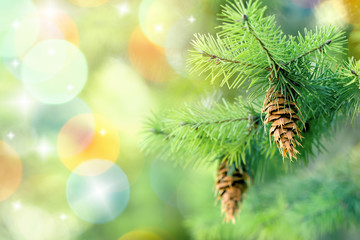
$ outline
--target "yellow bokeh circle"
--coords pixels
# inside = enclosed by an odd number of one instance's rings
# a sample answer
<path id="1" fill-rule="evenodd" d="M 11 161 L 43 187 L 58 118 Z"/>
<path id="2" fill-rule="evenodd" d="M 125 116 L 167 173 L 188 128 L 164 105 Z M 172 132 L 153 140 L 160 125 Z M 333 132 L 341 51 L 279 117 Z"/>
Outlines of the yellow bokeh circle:
<path id="1" fill-rule="evenodd" d="M 109 0 L 68 0 L 71 2 L 76 5 L 80 6 L 81 7 L 96 7 L 101 5 L 107 2 Z"/>
<path id="2" fill-rule="evenodd" d="M 118 240 L 155 240 L 164 240 L 160 236 L 152 232 L 145 230 L 134 230 L 136 231 L 129 232 L 120 237 Z"/>
<path id="3" fill-rule="evenodd" d="M 81 164 L 89 160 L 96 159 L 106 159 L 112 162 L 115 162 L 120 152 L 120 141 L 117 128 L 106 119 L 98 115 L 86 114 L 81 114 L 70 119 L 62 128 L 58 136 L 57 148 L 59 157 L 63 164 L 72 171 Z M 98 175 L 102 173 L 104 169 L 99 169 Z M 80 174 L 85 175 L 88 173 L 77 173 Z M 96 175 L 92 170 L 92 175 Z"/>

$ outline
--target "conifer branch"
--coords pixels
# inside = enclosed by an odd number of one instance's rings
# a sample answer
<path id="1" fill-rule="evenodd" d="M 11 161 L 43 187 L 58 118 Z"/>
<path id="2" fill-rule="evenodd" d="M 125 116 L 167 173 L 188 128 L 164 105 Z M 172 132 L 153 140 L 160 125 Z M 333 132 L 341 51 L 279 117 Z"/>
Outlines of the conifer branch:
<path id="1" fill-rule="evenodd" d="M 231 122 L 243 121 L 244 120 L 248 120 L 250 119 L 246 117 L 242 117 L 240 118 L 234 118 L 221 120 L 215 121 L 200 122 L 196 123 L 186 122 L 180 122 L 179 125 L 182 126 L 191 125 L 195 127 L 196 128 L 202 125 L 219 124 Z"/>
<path id="2" fill-rule="evenodd" d="M 359 78 L 359 75 L 353 70 L 351 70 L 351 73 L 358 78 Z"/>
<path id="3" fill-rule="evenodd" d="M 271 54 L 269 50 L 265 45 L 263 41 L 258 37 L 254 30 L 252 26 L 249 22 L 248 19 L 248 17 L 245 13 L 243 16 L 243 20 L 247 23 L 248 29 L 249 31 L 252 35 L 258 42 L 262 48 L 266 53 L 266 54 L 270 60 L 273 64 L 273 67 L 277 67 L 278 65 L 274 59 L 272 54 Z"/>
<path id="4" fill-rule="evenodd" d="M 206 56 L 210 57 L 210 61 L 211 60 L 217 59 L 219 61 L 215 62 L 218 64 L 221 62 L 219 62 L 220 60 L 226 62 L 232 63 L 239 64 L 250 67 L 255 67 L 254 65 L 244 62 L 242 62 L 237 60 L 233 60 L 222 57 L 212 54 L 210 54 L 204 51 L 200 51 L 202 52 L 198 52 L 201 54 L 205 56 Z"/>
<path id="5" fill-rule="evenodd" d="M 252 138 L 262 138 L 267 139 L 264 134 L 258 134 L 262 129 L 257 127 L 261 120 L 257 110 L 252 107 L 247 105 L 239 98 L 236 103 L 229 103 L 224 100 L 222 104 L 215 104 L 210 108 L 202 106 L 186 106 L 185 108 L 170 112 L 160 117 L 148 121 L 147 129 L 144 132 L 146 135 L 142 144 L 143 149 L 150 153 L 154 153 L 158 152 L 171 159 L 184 161 L 183 165 L 192 164 L 196 161 L 197 162 L 207 161 L 225 153 L 230 163 L 240 163 L 241 156 L 248 147 Z M 184 159 L 184 154 L 189 155 L 190 153 L 191 157 Z"/>
<path id="6" fill-rule="evenodd" d="M 311 50 L 307 52 L 306 52 L 290 61 L 282 65 L 285 66 L 289 65 L 291 64 L 306 56 L 307 55 L 316 51 L 319 50 L 321 51 L 325 46 L 330 44 L 331 42 L 331 40 L 327 40 L 326 42 L 322 44 L 318 47 Z"/>
<path id="7" fill-rule="evenodd" d="M 167 137 L 169 136 L 169 133 L 162 130 L 160 129 L 152 128 L 148 130 L 150 131 L 148 132 L 150 132 L 156 135 L 163 135 Z"/>
<path id="8" fill-rule="evenodd" d="M 212 83 L 219 80 L 230 88 L 240 87 L 245 81 L 252 93 L 251 100 L 263 100 L 264 90 L 268 89 L 263 109 L 259 106 L 250 106 L 240 99 L 236 104 L 225 102 L 208 106 L 192 106 L 170 112 L 148 125 L 147 136 L 142 145 L 149 151 L 156 152 L 183 165 L 213 163 L 221 156 L 231 164 L 238 164 L 244 161 L 255 177 L 263 181 L 262 175 L 269 174 L 269 179 L 277 178 L 287 162 L 282 163 L 280 156 L 275 144 L 271 144 L 263 129 L 257 126 L 262 123 L 260 112 L 267 113 L 263 123 L 271 123 L 269 135 L 273 137 L 282 150 L 282 154 L 295 158 L 298 152 L 304 162 L 308 162 L 308 157 L 315 154 L 313 149 L 323 148 L 322 139 L 325 134 L 330 135 L 340 116 L 356 115 L 360 113 L 360 64 L 353 59 L 348 63 L 339 66 L 339 54 L 344 53 L 345 40 L 344 33 L 333 27 L 323 27 L 307 30 L 297 36 L 286 36 L 276 24 L 274 16 L 264 16 L 265 9 L 259 0 L 249 0 L 247 4 L 239 1 L 225 5 L 220 16 L 223 23 L 220 27 L 222 31 L 215 36 L 209 35 L 196 35 L 188 63 L 192 71 L 204 74 Z M 352 214 L 349 199 L 355 199 L 356 211 L 360 212 L 359 188 L 348 176 L 348 169 L 344 169 L 345 165 L 337 163 L 318 169 L 308 176 L 285 177 L 282 181 L 266 186 L 260 186 L 261 190 L 250 198 L 244 211 L 244 221 L 240 222 L 245 232 L 258 228 L 260 235 L 252 230 L 253 238 L 257 238 L 279 225 L 275 232 L 280 233 L 292 223 L 303 224 L 303 229 L 310 229 L 313 233 L 322 231 L 313 226 L 320 223 L 328 231 L 335 223 L 340 224 Z M 295 232 L 296 238 L 310 239 L 306 233 L 302 236 Z M 304 142 L 298 143 L 301 131 L 304 135 Z M 298 125 L 300 120 L 307 125 L 305 132 L 302 126 Z M 312 204 L 317 201 L 319 208 L 314 209 Z M 231 239 L 221 235 L 222 239 Z M 240 239 L 247 234 L 233 239 Z M 302 145 L 302 149 L 296 147 Z"/>

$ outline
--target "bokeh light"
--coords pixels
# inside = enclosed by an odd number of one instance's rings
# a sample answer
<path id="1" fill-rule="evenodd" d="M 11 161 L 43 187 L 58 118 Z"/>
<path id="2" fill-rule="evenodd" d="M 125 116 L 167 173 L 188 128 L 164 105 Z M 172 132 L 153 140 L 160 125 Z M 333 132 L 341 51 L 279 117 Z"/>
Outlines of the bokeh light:
<path id="1" fill-rule="evenodd" d="M 81 114 L 70 119 L 62 128 L 59 133 L 57 147 L 59 157 L 62 162 L 68 169 L 73 170 L 86 161 L 93 159 L 106 159 L 112 162 L 115 162 L 119 154 L 120 148 L 120 141 L 116 127 L 106 119 L 100 116 L 89 114 Z M 104 169 L 98 168 L 98 172 L 91 175 L 95 175 L 104 171 Z M 80 172 L 77 173 L 85 175 L 89 173 L 87 172 L 82 173 Z"/>
<path id="2" fill-rule="evenodd" d="M 39 43 L 27 53 L 24 58 L 22 72 L 22 79 L 26 88 L 30 93 L 34 97 L 41 102 L 51 104 L 58 104 L 68 102 L 77 96 L 83 88 L 87 79 L 87 64 L 84 55 L 72 44 L 63 40 L 46 40 Z"/>
<path id="3" fill-rule="evenodd" d="M 0 183 L 1 181 L 0 188 L 0 201 L 3 201 L 10 197 L 16 190 L 18 187 L 22 178 L 22 164 L 18 155 L 14 149 L 10 145 L 3 141 L 0 141 Z"/>
<path id="4" fill-rule="evenodd" d="M 348 23 L 356 25 L 360 23 L 360 1 L 358 0 L 331 0 L 332 3 L 337 13 L 342 19 Z"/>
<path id="5" fill-rule="evenodd" d="M 350 55 L 356 58 L 354 59 L 360 59 L 360 25 L 354 27 L 351 32 L 349 36 L 348 41 L 349 55 Z"/>
<path id="6" fill-rule="evenodd" d="M 101 5 L 107 2 L 109 0 L 69 0 L 69 1 L 78 6 L 83 7 L 96 7 Z"/>
<path id="7" fill-rule="evenodd" d="M 139 20 L 141 28 L 144 33 L 148 39 L 159 46 L 165 46 L 166 37 L 169 30 L 174 23 L 180 18 L 186 16 L 190 16 L 198 12 L 202 12 L 202 6 L 201 1 L 197 0 L 190 0 L 186 1 L 176 0 L 172 1 L 164 0 L 143 0 L 140 6 L 139 11 Z"/>
<path id="8" fill-rule="evenodd" d="M 322 1 L 317 5 L 314 10 L 315 18 L 316 16 L 316 21 L 321 25 L 328 25 L 339 26 L 344 27 L 346 24 L 346 22 L 344 18 L 343 19 L 339 13 L 339 12 L 337 4 L 333 4 L 336 2 L 332 1 Z"/>
<path id="9" fill-rule="evenodd" d="M 71 17 L 65 13 L 56 9 L 51 8 L 45 9 L 39 11 L 38 17 L 43 29 L 40 33 L 39 40 L 53 38 L 56 38 L 53 36 L 48 36 L 46 35 L 52 32 L 46 29 L 46 26 L 53 25 L 57 27 L 61 32 L 61 39 L 65 40 L 79 47 L 79 33 L 77 27 L 75 23 Z"/>
<path id="10" fill-rule="evenodd" d="M 1 58 L 8 70 L 12 73 L 19 79 L 21 79 L 21 68 L 23 65 L 22 61 L 26 54 L 38 43 L 44 40 L 51 39 L 58 39 L 65 40 L 74 44 L 75 45 L 79 45 L 79 37 L 78 30 L 73 20 L 67 15 L 61 11 L 50 9 L 45 9 L 33 13 L 25 19 L 20 22 L 7 33 L 1 45 Z"/>
<path id="11" fill-rule="evenodd" d="M 113 220 L 123 212 L 127 205 L 130 191 L 129 184 L 126 174 L 115 164 L 106 160 L 91 160 L 80 165 L 69 177 L 66 188 L 66 192 L 68 204 L 77 216 L 86 221 L 93 223 L 105 223 Z M 93 176 L 86 176 L 78 175 L 77 172 L 82 172 L 101 167 L 102 168 L 107 168 L 107 170 L 99 175 Z"/>
<path id="12" fill-rule="evenodd" d="M 92 88 L 97 89 L 88 93 L 90 97 L 88 103 L 92 108 L 94 112 L 98 113 L 114 122 L 118 126 L 121 133 L 128 135 L 130 137 L 134 137 L 134 132 L 140 131 L 142 126 L 142 121 L 150 112 L 153 107 L 154 102 L 143 78 L 128 64 L 123 61 L 115 59 L 108 60 L 90 82 Z M 114 109 L 114 103 L 116 103 L 116 109 Z M 119 113 L 123 114 L 119 118 Z"/>
<path id="13" fill-rule="evenodd" d="M 34 110 L 31 116 L 31 124 L 35 131 L 38 136 L 43 136 L 45 135 L 55 141 L 60 130 L 71 118 L 81 114 L 90 114 L 91 110 L 89 106 L 80 98 L 74 98 L 74 99 L 66 103 L 58 105 L 38 104 Z M 53 142 L 56 143 L 56 141 Z"/>
<path id="14" fill-rule="evenodd" d="M 129 55 L 131 62 L 134 67 L 145 79 L 156 82 L 160 82 L 169 81 L 170 77 L 173 72 L 167 61 L 164 48 L 156 45 L 149 41 L 139 27 L 134 30 L 131 36 L 129 42 Z"/>
<path id="15" fill-rule="evenodd" d="M 35 9 L 34 5 L 33 5 L 32 1 L 28 0 L 1 0 L 0 3 L 0 14 L 1 18 L 0 25 L 0 32 L 10 30 L 10 28 L 14 27 L 16 28 L 21 20 L 33 12 Z"/>
<path id="16" fill-rule="evenodd" d="M 291 0 L 293 3 L 303 8 L 313 8 L 317 6 L 320 2 L 322 0 Z"/>
<path id="17" fill-rule="evenodd" d="M 162 238 L 158 235 L 157 234 L 150 231 L 140 229 L 138 230 L 132 231 L 125 234 L 121 236 L 118 240 L 155 240 L 163 240 L 163 238 Z"/>
<path id="18" fill-rule="evenodd" d="M 25 55 L 29 50 L 33 47 L 37 40 L 40 32 L 40 23 L 33 18 L 28 18 L 27 20 L 22 22 L 19 26 L 10 30 L 6 35 L 3 40 L 1 44 L 1 57 L 2 61 L 10 72 L 21 81 L 21 74 L 22 62 Z"/>
<path id="19" fill-rule="evenodd" d="M 191 46 L 191 41 L 194 37 L 194 34 L 201 31 L 204 28 L 203 21 L 204 16 L 199 14 L 195 16 L 185 16 L 177 20 L 170 28 L 166 37 L 165 48 L 165 52 L 167 60 L 169 64 L 177 73 L 182 75 L 186 75 L 186 58 L 189 50 Z M 181 32 L 181 35 L 178 33 Z"/>
<path id="20" fill-rule="evenodd" d="M 56 238 L 56 233 L 58 229 L 50 213 L 45 210 L 38 207 L 28 205 L 22 206 L 21 202 L 14 202 L 13 207 L 14 213 L 5 217 L 7 221 L 8 229 L 12 235 L 14 239 L 30 240 L 39 239 L 52 239 Z"/>
<path id="21" fill-rule="evenodd" d="M 5 107 L 0 106 L 1 110 L 1 114 L 8 113 L 7 117 L 3 117 L 1 126 L 2 128 L 0 131 L 0 140 L 2 140 L 11 146 L 11 147 L 22 160 L 29 154 L 33 152 L 34 148 L 34 133 L 26 118 L 28 116 L 23 113 L 27 110 L 21 109 L 21 105 L 17 103 L 13 103 L 9 101 L 11 103 L 7 103 Z"/>

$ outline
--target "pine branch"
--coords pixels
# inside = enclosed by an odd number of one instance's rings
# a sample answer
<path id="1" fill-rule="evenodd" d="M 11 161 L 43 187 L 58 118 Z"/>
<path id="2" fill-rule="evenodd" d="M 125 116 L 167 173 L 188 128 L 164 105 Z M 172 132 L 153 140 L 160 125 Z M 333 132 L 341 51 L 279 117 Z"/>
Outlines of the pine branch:
<path id="1" fill-rule="evenodd" d="M 158 151 L 162 153 L 167 152 L 166 156 L 171 156 L 175 161 L 184 160 L 183 165 L 198 163 L 204 161 L 211 161 L 219 156 L 229 157 L 229 162 L 240 163 L 241 155 L 243 155 L 248 145 L 249 140 L 255 137 L 263 137 L 264 135 L 257 136 L 258 129 L 254 126 L 261 124 L 260 114 L 256 114 L 256 110 L 252 107 L 245 104 L 241 99 L 234 103 L 229 103 L 223 100 L 222 104 L 215 104 L 211 109 L 201 106 L 187 106 L 181 110 L 167 112 L 167 114 L 150 121 L 144 132 L 145 136 L 142 144 L 143 148 L 149 152 L 154 152 Z M 188 159 L 184 159 L 184 155 L 193 154 Z"/>
<path id="2" fill-rule="evenodd" d="M 203 125 L 218 124 L 226 123 L 230 122 L 234 122 L 246 120 L 248 120 L 252 117 L 251 115 L 248 117 L 234 118 L 221 120 L 215 121 L 200 122 L 196 123 L 184 122 L 180 122 L 179 125 L 182 126 L 190 125 L 196 128 L 197 128 Z"/>
<path id="3" fill-rule="evenodd" d="M 274 59 L 268 48 L 266 47 L 264 43 L 257 35 L 254 30 L 252 26 L 249 22 L 248 19 L 248 17 L 245 13 L 243 16 L 243 19 L 247 24 L 249 31 L 253 37 L 257 40 L 262 48 L 266 53 L 267 56 L 272 63 L 274 68 L 278 66 L 278 65 Z M 271 69 L 271 66 L 270 67 Z"/>
<path id="4" fill-rule="evenodd" d="M 348 63 L 339 64 L 339 55 L 343 53 L 345 42 L 344 33 L 332 27 L 316 28 L 296 37 L 286 37 L 276 24 L 274 16 L 264 16 L 265 11 L 258 0 L 250 0 L 246 6 L 240 1 L 225 5 L 219 19 L 223 21 L 219 35 L 197 35 L 193 43 L 194 49 L 188 61 L 191 71 L 203 74 L 213 83 L 219 79 L 221 87 L 226 84 L 229 88 L 239 87 L 248 82 L 246 88 L 252 90 L 251 97 L 258 96 L 253 101 L 258 102 L 263 100 L 264 90 L 268 88 L 263 109 L 266 114 L 264 121 L 260 118 L 262 111 L 260 105 L 250 106 L 240 98 L 236 103 L 223 102 L 210 108 L 203 106 L 186 106 L 182 109 L 168 112 L 149 121 L 143 143 L 143 148 L 185 165 L 191 165 L 217 162 L 220 156 L 229 160 L 229 164 L 245 164 L 258 183 L 265 180 L 266 176 L 273 174 L 268 179 L 273 179 L 288 168 L 303 164 L 299 161 L 295 163 L 283 163 L 275 144 L 271 144 L 260 124 L 272 123 L 269 134 L 280 146 L 282 153 L 295 157 L 298 151 L 305 163 L 319 150 L 323 149 L 322 137 L 330 136 L 337 124 L 348 116 L 357 116 L 360 111 L 360 63 L 351 58 Z M 241 228 L 237 228 L 229 238 L 240 239 L 246 237 L 257 239 L 272 233 L 274 239 L 314 239 L 318 233 L 328 233 L 334 225 L 338 227 L 355 213 L 360 215 L 360 203 L 359 188 L 348 175 L 347 165 L 342 163 L 323 163 L 321 167 L 293 177 L 284 177 L 281 181 L 262 186 L 244 203 L 249 205 L 240 222 Z M 213 223 L 208 215 L 202 222 L 211 221 L 204 232 L 226 228 Z M 300 132 L 304 137 L 303 148 L 299 150 L 295 149 L 296 138 L 300 138 Z M 214 232 L 209 238 L 225 238 Z M 306 230 L 290 228 L 297 225 Z M 283 235 L 284 228 L 288 230 L 288 234 Z"/>
<path id="5" fill-rule="evenodd" d="M 195 72 L 200 75 L 204 74 L 206 79 L 210 79 L 212 84 L 213 83 L 218 80 L 220 81 L 220 86 L 227 84 L 229 88 L 240 87 L 248 78 L 252 82 L 256 82 L 260 76 L 266 76 L 269 70 L 266 62 L 259 60 L 253 49 L 248 49 L 245 43 L 240 43 L 234 44 L 226 38 L 221 38 L 218 36 L 214 37 L 210 35 L 195 35 L 196 39 L 192 43 L 196 51 L 191 51 L 191 55 L 188 60 L 188 64 L 191 72 Z M 246 58 L 246 62 L 242 60 Z"/>
<path id="6" fill-rule="evenodd" d="M 337 83 L 338 87 L 336 94 L 337 98 L 337 102 L 336 103 L 338 112 L 349 116 L 353 119 L 360 114 L 360 80 L 359 76 L 360 72 L 360 63 L 352 58 L 347 61 L 343 65 L 340 69 Z"/>
<path id="7" fill-rule="evenodd" d="M 358 78 L 359 78 L 359 75 L 354 71 L 356 70 L 351 70 L 350 72 L 355 76 Z"/>
<path id="8" fill-rule="evenodd" d="M 240 1 L 233 3 L 228 2 L 228 4 L 224 6 L 221 14 L 219 15 L 222 22 L 220 36 L 229 39 L 233 44 L 245 42 L 255 51 L 257 51 L 258 58 L 266 61 L 268 66 L 273 64 L 272 68 L 276 67 L 281 60 L 288 59 L 288 55 L 287 52 L 289 48 L 286 37 L 276 24 L 274 16 L 264 16 L 265 7 L 261 7 L 260 1 L 253 1 L 249 0 L 246 6 Z M 258 53 L 260 52 L 258 51 L 266 53 L 263 55 Z"/>
<path id="9" fill-rule="evenodd" d="M 166 137 L 167 138 L 168 138 L 170 134 L 168 133 L 170 132 L 166 132 L 160 129 L 152 128 L 148 130 L 150 131 L 148 132 L 150 132 L 156 135 L 162 135 Z"/>
<path id="10" fill-rule="evenodd" d="M 293 56 L 300 56 L 304 53 L 311 52 L 316 54 L 313 54 L 314 58 L 310 58 L 306 59 L 303 63 L 312 62 L 316 62 L 320 61 L 325 57 L 332 64 L 338 64 L 338 60 L 337 55 L 344 55 L 344 46 L 346 43 L 344 32 L 334 27 L 321 27 L 314 30 L 315 31 L 305 29 L 305 33 L 303 37 L 300 33 L 296 38 L 291 38 L 291 44 L 293 47 L 291 54 Z M 301 57 L 303 58 L 309 54 L 307 54 Z M 320 51 L 315 51 L 319 48 Z"/>
<path id="11" fill-rule="evenodd" d="M 210 54 L 204 51 L 201 51 L 200 54 L 204 54 L 202 55 L 210 57 L 209 61 L 214 59 L 218 59 L 217 60 L 216 64 L 220 64 L 220 60 L 226 62 L 239 64 L 244 65 L 250 67 L 255 67 L 254 65 L 244 62 L 236 61 L 238 60 L 233 60 L 222 57 L 217 56 L 213 54 Z"/>
<path id="12" fill-rule="evenodd" d="M 282 65 L 282 66 L 286 66 L 291 64 L 299 60 L 309 54 L 319 50 L 321 51 L 325 46 L 330 44 L 331 42 L 331 40 L 327 40 L 327 41 L 319 46 L 318 47 L 306 52 L 290 61 Z"/>

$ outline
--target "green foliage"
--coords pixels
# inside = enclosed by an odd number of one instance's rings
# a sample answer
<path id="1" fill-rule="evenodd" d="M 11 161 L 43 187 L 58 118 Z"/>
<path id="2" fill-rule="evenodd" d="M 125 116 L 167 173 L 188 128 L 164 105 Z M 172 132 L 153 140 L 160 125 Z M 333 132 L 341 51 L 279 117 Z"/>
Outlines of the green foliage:
<path id="1" fill-rule="evenodd" d="M 357 172 L 360 161 L 359 155 L 352 158 L 338 158 L 318 164 L 311 169 L 306 169 L 294 175 L 283 177 L 274 183 L 258 185 L 249 190 L 239 218 L 235 225 L 225 225 L 212 220 L 217 213 L 215 208 L 206 210 L 200 209 L 188 218 L 186 224 L 192 232 L 194 239 L 204 240 L 209 239 L 284 239 L 288 240 L 297 239 L 315 239 L 321 235 L 330 233 L 342 228 L 347 229 L 353 224 L 360 225 L 360 214 L 359 177 L 352 170 L 357 163 Z M 200 199 L 206 204 L 209 199 Z M 199 196 L 204 196 L 200 191 Z"/>
<path id="2" fill-rule="evenodd" d="M 275 20 L 275 16 L 264 16 L 266 8 L 261 6 L 259 1 L 254 1 L 250 0 L 246 7 L 240 0 L 233 3 L 229 1 L 223 8 L 222 14 L 219 15 L 222 22 L 220 36 L 224 38 L 228 38 L 235 46 L 234 48 L 241 48 L 242 43 L 247 45 L 245 50 L 248 54 L 257 56 L 258 61 L 263 63 L 265 66 L 269 66 L 275 67 L 274 63 L 278 64 L 286 58 L 287 58 L 287 51 L 279 51 L 281 50 L 289 48 L 286 37 L 279 27 L 277 27 Z"/>
<path id="3" fill-rule="evenodd" d="M 249 1 L 246 8 L 242 2 L 230 3 L 224 6 L 220 19 L 224 23 L 219 27 L 223 30 L 215 37 L 208 35 L 197 35 L 193 43 L 194 49 L 189 60 L 191 71 L 203 74 L 213 82 L 220 78 L 220 86 L 227 84 L 229 88 L 241 87 L 249 79 L 248 88 L 258 86 L 253 93 L 257 96 L 271 85 L 294 98 L 293 91 L 300 95 L 301 89 L 314 85 L 313 77 L 317 75 L 316 70 L 312 65 L 319 62 L 334 63 L 338 62 L 337 54 L 343 53 L 345 41 L 343 32 L 333 27 L 326 27 L 318 28 L 314 31 L 306 30 L 304 37 L 300 34 L 296 37 L 290 36 L 286 37 L 276 24 L 274 16 L 264 16 L 265 8 L 261 8 L 259 1 Z M 332 71 L 335 66 L 327 64 L 326 71 Z"/>
<path id="4" fill-rule="evenodd" d="M 346 115 L 350 116 L 354 119 L 358 115 L 360 111 L 360 63 L 355 61 L 354 59 L 349 59 L 349 61 L 344 63 L 340 70 L 341 74 L 341 78 L 339 78 L 338 85 L 338 90 L 336 94 L 337 98 L 336 106 L 338 110 Z"/>
<path id="5" fill-rule="evenodd" d="M 254 124 L 261 124 L 260 115 L 255 115 L 255 109 L 251 106 L 246 106 L 242 99 L 238 99 L 233 105 L 224 100 L 219 104 L 215 104 L 211 107 L 200 103 L 196 106 L 186 106 L 182 109 L 169 111 L 161 117 L 155 117 L 149 121 L 145 129 L 146 135 L 143 144 L 144 149 L 158 154 L 160 152 L 168 158 L 174 159 L 183 165 L 187 165 L 191 163 L 198 163 L 211 162 L 216 160 L 220 157 L 227 158 L 232 162 L 240 163 L 241 156 L 244 156 L 245 149 L 250 147 L 248 143 L 251 139 L 255 138 L 257 132 L 254 128 Z"/>
<path id="6" fill-rule="evenodd" d="M 265 8 L 261 7 L 260 1 L 254 0 L 244 4 L 240 1 L 235 3 L 229 2 L 223 8 L 220 19 L 223 23 L 218 27 L 222 30 L 215 36 L 196 34 L 188 63 L 191 71 L 202 75 L 212 83 L 220 82 L 220 86 L 227 85 L 230 89 L 241 87 L 249 91 L 248 99 L 239 98 L 233 103 L 227 101 L 211 106 L 187 105 L 182 109 L 169 111 L 150 120 L 145 129 L 144 149 L 172 160 L 181 165 L 209 165 L 224 160 L 237 164 L 245 163 L 254 182 L 258 183 L 278 177 L 309 161 L 315 154 L 324 150 L 323 139 L 332 135 L 337 127 L 349 118 L 357 116 L 360 110 L 360 64 L 351 59 L 345 63 L 343 58 L 346 42 L 343 32 L 333 27 L 323 27 L 305 31 L 304 35 L 286 36 L 276 24 L 274 16 L 265 16 Z M 194 235 L 196 239 L 244 239 L 244 235 L 250 239 L 268 239 L 269 234 L 275 239 L 313 239 L 319 234 L 331 231 L 334 226 L 338 228 L 343 227 L 353 218 L 359 223 L 359 188 L 348 176 L 349 166 L 333 163 L 319 165 L 316 169 L 291 177 L 283 177 L 281 181 L 267 185 L 262 185 L 249 191 L 249 195 L 245 201 L 241 219 L 237 229 L 222 225 L 208 216 L 194 216 L 189 225 L 195 226 Z M 273 94 L 279 91 L 285 95 L 286 100 L 293 101 L 297 108 L 302 122 L 300 126 L 304 140 L 299 151 L 301 161 L 294 163 L 284 161 L 271 140 L 267 130 L 262 127 L 263 123 L 262 104 L 265 92 L 274 89 Z M 290 235 L 283 235 L 284 229 Z"/>
<path id="7" fill-rule="evenodd" d="M 195 50 L 191 52 L 192 54 L 188 61 L 188 65 L 192 67 L 192 71 L 206 74 L 206 79 L 210 78 L 212 84 L 216 81 L 220 81 L 220 86 L 226 85 L 230 88 L 234 88 L 239 87 L 249 78 L 253 79 L 253 81 L 260 79 L 260 77 L 266 77 L 268 71 L 264 70 L 260 71 L 257 69 L 263 69 L 267 66 L 266 63 L 259 61 L 258 56 L 255 52 L 259 50 L 254 50 L 254 52 L 247 51 L 247 43 L 235 45 L 227 38 L 222 39 L 218 36 L 214 37 L 210 35 L 201 35 L 197 34 L 193 43 Z M 242 60 L 246 58 L 246 62 Z"/>
<path id="8" fill-rule="evenodd" d="M 304 35 L 286 37 L 276 25 L 274 16 L 265 16 L 265 8 L 261 7 L 259 1 L 249 1 L 246 6 L 241 2 L 229 3 L 224 6 L 220 18 L 224 23 L 219 27 L 223 30 L 215 37 L 208 35 L 196 35 L 193 42 L 194 48 L 188 62 L 192 71 L 204 74 L 214 82 L 221 79 L 220 85 L 227 84 L 229 88 L 238 87 L 245 83 L 250 91 L 249 100 L 256 103 L 254 108 L 244 100 L 239 100 L 234 104 L 225 102 L 213 108 L 185 106 L 184 110 L 171 111 L 167 114 L 152 120 L 148 126 L 156 135 L 148 131 L 143 148 L 164 153 L 177 161 L 187 165 L 191 162 L 211 162 L 218 158 L 228 158 L 230 162 L 246 161 L 246 152 L 250 152 L 250 160 L 256 151 L 267 152 L 265 156 L 278 157 L 272 151 L 273 147 L 266 140 L 266 132 L 253 128 L 249 131 L 249 116 L 257 121 L 256 125 L 262 125 L 261 102 L 266 89 L 273 88 L 280 91 L 288 98 L 295 102 L 300 112 L 302 124 L 301 128 L 306 138 L 304 148 L 300 149 L 301 157 L 306 163 L 316 150 L 322 150 L 321 138 L 324 134 L 328 134 L 336 124 L 333 120 L 342 119 L 342 114 L 358 112 L 360 106 L 357 69 L 354 62 L 350 63 L 351 72 L 345 65 L 338 66 L 339 56 L 344 50 L 344 34 L 333 27 L 326 27 L 318 28 L 314 31 L 306 30 Z M 188 159 L 184 157 L 184 153 L 191 153 Z M 161 121 L 161 126 L 155 126 L 157 121 Z M 256 164 L 262 161 L 257 161 L 253 166 L 256 170 Z M 250 142 L 261 147 L 251 146 Z M 342 108 L 345 101 L 346 109 Z M 252 142 L 256 138 L 256 143 Z"/>
<path id="9" fill-rule="evenodd" d="M 272 179 L 282 172 L 291 170 L 289 162 L 284 162 L 278 151 L 276 146 L 270 142 L 262 127 L 263 123 L 260 114 L 260 106 L 257 104 L 247 104 L 242 98 L 238 98 L 235 103 L 230 103 L 223 99 L 221 103 L 215 103 L 208 99 L 194 106 L 184 106 L 184 108 L 175 110 L 170 110 L 160 115 L 153 116 L 146 124 L 143 131 L 144 137 L 142 143 L 142 149 L 150 155 L 155 155 L 174 162 L 182 166 L 208 165 L 217 164 L 219 159 L 240 165 L 243 161 L 249 169 L 254 182 L 262 182 L 266 179 Z M 284 164 L 284 168 L 278 167 Z M 308 148 L 313 148 L 309 144 Z"/>

